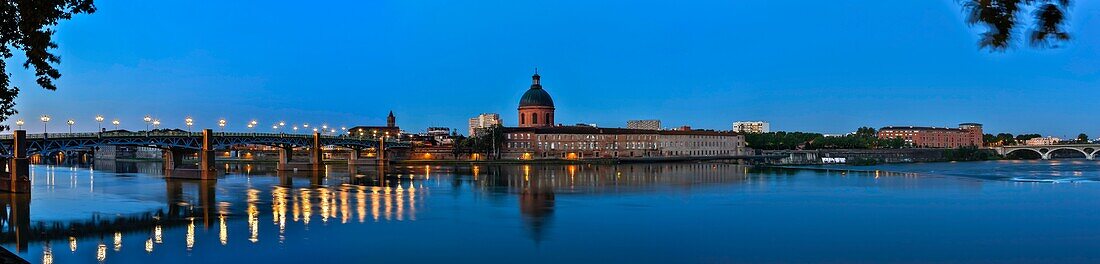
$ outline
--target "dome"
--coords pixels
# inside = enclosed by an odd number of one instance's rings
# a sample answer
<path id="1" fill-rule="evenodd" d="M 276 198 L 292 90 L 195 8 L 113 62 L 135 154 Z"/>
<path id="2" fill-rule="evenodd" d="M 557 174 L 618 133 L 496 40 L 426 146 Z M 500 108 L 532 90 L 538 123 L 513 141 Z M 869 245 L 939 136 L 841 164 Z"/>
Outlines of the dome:
<path id="1" fill-rule="evenodd" d="M 553 101 L 550 95 L 543 89 L 539 86 L 533 86 L 521 97 L 519 107 L 537 106 L 554 107 Z"/>

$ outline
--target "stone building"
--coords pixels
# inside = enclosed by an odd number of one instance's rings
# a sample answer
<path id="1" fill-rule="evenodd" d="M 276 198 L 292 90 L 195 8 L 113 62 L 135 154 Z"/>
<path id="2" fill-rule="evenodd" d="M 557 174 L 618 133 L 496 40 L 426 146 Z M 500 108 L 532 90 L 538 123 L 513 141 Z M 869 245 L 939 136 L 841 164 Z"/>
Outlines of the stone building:
<path id="1" fill-rule="evenodd" d="M 528 90 L 521 98 L 518 109 L 519 123 L 519 127 L 549 127 L 554 125 L 554 114 L 555 110 L 554 103 L 550 95 L 541 87 L 540 75 L 536 72 L 532 77 L 532 84 Z"/>
<path id="2" fill-rule="evenodd" d="M 656 130 L 661 130 L 662 128 L 660 120 L 629 120 L 627 123 L 627 128 L 630 129 Z"/>
<path id="3" fill-rule="evenodd" d="M 981 124 L 973 123 L 963 123 L 957 128 L 927 127 L 907 126 L 909 127 L 893 126 L 883 127 L 876 133 L 880 139 L 885 139 L 902 138 L 906 144 L 915 147 L 938 148 L 956 148 L 968 146 L 977 147 L 981 147 L 983 143 L 982 139 L 983 133 Z"/>
<path id="4" fill-rule="evenodd" d="M 493 113 L 484 113 L 477 116 L 469 119 L 468 134 L 470 137 L 477 136 L 479 130 L 499 125 L 503 125 L 503 123 L 501 122 L 499 114 Z"/>

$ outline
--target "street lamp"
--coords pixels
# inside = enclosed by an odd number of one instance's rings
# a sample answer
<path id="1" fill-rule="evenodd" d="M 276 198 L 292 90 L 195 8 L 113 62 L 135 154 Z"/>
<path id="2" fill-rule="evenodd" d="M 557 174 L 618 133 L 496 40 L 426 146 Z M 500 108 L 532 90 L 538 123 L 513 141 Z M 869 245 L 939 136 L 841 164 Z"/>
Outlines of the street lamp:
<path id="1" fill-rule="evenodd" d="M 97 123 L 98 128 L 97 132 L 102 131 L 102 122 L 104 121 L 104 117 L 101 115 L 96 115 L 95 119 Z"/>
<path id="2" fill-rule="evenodd" d="M 292 129 L 294 134 L 296 134 L 298 129 L 298 126 L 293 126 Z"/>
<path id="3" fill-rule="evenodd" d="M 273 132 L 278 132 L 279 127 L 278 125 L 274 125 L 272 126 Z"/>
<path id="4" fill-rule="evenodd" d="M 191 131 L 193 124 L 193 119 L 189 116 L 185 118 L 185 123 L 188 128 L 188 132 L 192 132 Z"/>
<path id="5" fill-rule="evenodd" d="M 159 120 L 160 119 L 155 119 L 157 120 L 153 120 L 152 124 L 154 129 L 157 129 L 158 127 L 161 123 Z"/>
<path id="6" fill-rule="evenodd" d="M 112 122 L 113 126 L 114 124 L 115 130 L 117 130 L 119 129 L 120 121 L 118 119 L 114 119 Z"/>
<path id="7" fill-rule="evenodd" d="M 218 125 L 224 132 L 225 125 L 226 127 L 227 121 L 223 118 L 218 121 Z"/>
<path id="8" fill-rule="evenodd" d="M 50 120 L 52 118 L 48 115 L 45 115 L 45 114 L 41 116 L 40 119 L 43 123 L 44 134 L 48 134 L 47 129 L 47 124 Z"/>
<path id="9" fill-rule="evenodd" d="M 20 119 L 16 121 L 16 126 L 17 124 L 18 129 L 22 129 L 22 127 L 25 123 L 23 119 Z"/>
<path id="10" fill-rule="evenodd" d="M 147 131 L 149 130 L 149 126 L 150 124 L 153 120 L 151 116 L 150 115 L 146 115 L 143 119 L 143 120 L 147 125 Z"/>
<path id="11" fill-rule="evenodd" d="M 309 128 L 309 124 L 307 123 L 303 123 L 303 127 L 305 128 Z"/>
<path id="12" fill-rule="evenodd" d="M 247 126 L 247 127 L 251 133 L 253 131 L 254 125 L 251 123 L 250 122 Z"/>
<path id="13" fill-rule="evenodd" d="M 70 119 L 65 123 L 67 123 L 69 130 L 70 135 L 72 132 L 72 127 L 75 123 L 75 121 L 76 120 Z"/>

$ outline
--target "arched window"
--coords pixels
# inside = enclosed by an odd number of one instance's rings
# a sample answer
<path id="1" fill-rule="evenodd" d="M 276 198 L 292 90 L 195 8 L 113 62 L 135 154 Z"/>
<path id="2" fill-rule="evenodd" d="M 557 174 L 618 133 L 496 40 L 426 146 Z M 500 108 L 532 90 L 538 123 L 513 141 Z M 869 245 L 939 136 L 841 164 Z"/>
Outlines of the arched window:
<path id="1" fill-rule="evenodd" d="M 552 118 L 550 113 L 547 113 L 546 112 L 544 121 L 548 124 L 553 124 Z"/>
<path id="2" fill-rule="evenodd" d="M 538 124 L 538 117 L 537 113 L 533 113 L 531 114 L 532 120 L 532 124 Z"/>
<path id="3" fill-rule="evenodd" d="M 520 123 L 521 125 L 526 123 L 526 115 L 525 115 L 521 113 L 520 116 Z"/>

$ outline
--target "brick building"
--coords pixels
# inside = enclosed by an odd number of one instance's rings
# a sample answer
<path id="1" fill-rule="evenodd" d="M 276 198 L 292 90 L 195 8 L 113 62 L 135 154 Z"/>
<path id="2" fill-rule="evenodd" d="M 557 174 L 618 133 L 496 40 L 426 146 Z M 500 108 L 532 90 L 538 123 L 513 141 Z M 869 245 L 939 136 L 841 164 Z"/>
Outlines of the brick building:
<path id="1" fill-rule="evenodd" d="M 890 126 L 881 128 L 877 134 L 880 139 L 885 139 L 902 138 L 907 145 L 916 147 L 939 148 L 956 148 L 968 146 L 981 147 L 983 142 L 982 137 L 983 133 L 981 124 L 973 123 L 963 123 L 957 128 L 923 127 L 909 126 L 905 127 L 901 126 Z"/>

